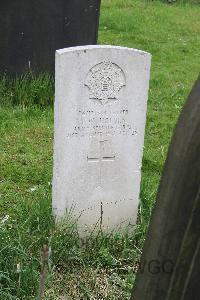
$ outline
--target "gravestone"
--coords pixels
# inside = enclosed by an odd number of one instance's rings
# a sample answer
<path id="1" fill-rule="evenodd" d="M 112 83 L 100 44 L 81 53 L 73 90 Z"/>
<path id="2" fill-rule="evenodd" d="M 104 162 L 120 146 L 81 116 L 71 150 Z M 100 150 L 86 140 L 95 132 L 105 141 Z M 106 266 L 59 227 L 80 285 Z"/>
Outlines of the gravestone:
<path id="1" fill-rule="evenodd" d="M 56 55 L 56 81 L 54 159 L 53 202 L 54 214 L 59 218 L 69 212 L 74 219 L 78 220 L 79 229 L 81 233 L 97 228 L 108 231 L 118 228 L 125 228 L 128 224 L 132 225 L 136 223 L 140 187 L 141 169 L 148 91 L 151 55 L 142 51 L 127 48 L 111 46 L 88 46 L 57 50 Z"/>
<path id="2" fill-rule="evenodd" d="M 55 63 L 55 50 L 61 48 L 80 45 L 96 44 L 97 38 L 100 4 L 100 0 L 39 0 L 35 1 L 31 0 L 8 0 L 0 2 L 0 73 L 5 72 L 10 75 L 20 74 L 27 71 L 31 70 L 35 72 L 50 72 L 54 73 Z"/>
<path id="3" fill-rule="evenodd" d="M 132 300 L 184 300 L 199 299 L 200 291 L 199 283 L 200 273 L 200 167 L 200 78 L 199 78 L 190 94 L 176 127 L 169 150 L 162 177 L 158 193 L 147 236 L 145 242 L 140 266 L 133 291 Z"/>

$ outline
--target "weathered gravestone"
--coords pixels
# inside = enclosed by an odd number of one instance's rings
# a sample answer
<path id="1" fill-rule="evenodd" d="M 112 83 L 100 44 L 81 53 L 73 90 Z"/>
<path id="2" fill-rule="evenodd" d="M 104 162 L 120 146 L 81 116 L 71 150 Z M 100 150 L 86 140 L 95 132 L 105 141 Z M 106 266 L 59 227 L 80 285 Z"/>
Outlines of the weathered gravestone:
<path id="1" fill-rule="evenodd" d="M 99 13 L 100 7 L 100 0 L 39 0 L 35 1 L 31 0 L 4 0 L 0 2 L 0 73 L 5 72 L 12 75 L 19 74 L 27 71 L 31 68 L 32 71 L 37 72 L 49 71 L 53 73 L 55 66 L 55 50 L 66 47 L 81 45 L 96 44 L 97 38 Z"/>
<path id="2" fill-rule="evenodd" d="M 150 54 L 133 49 L 110 46 L 88 46 L 59 50 L 56 54 L 56 90 L 55 113 L 55 144 L 53 192 L 53 208 L 56 216 L 63 216 L 68 211 L 77 219 L 81 232 L 93 229 L 95 225 L 99 228 L 109 231 L 117 227 L 124 227 L 129 223 L 134 224 L 136 220 L 140 186 L 141 168 L 148 90 L 150 67 Z"/>
<path id="3" fill-rule="evenodd" d="M 176 128 L 171 144 L 165 166 L 156 202 L 144 247 L 140 267 L 137 275 L 136 282 L 131 300 L 138 300 L 196 300 L 200 298 L 200 288 L 199 284 L 200 272 L 200 77 L 195 85 L 183 110 Z"/>

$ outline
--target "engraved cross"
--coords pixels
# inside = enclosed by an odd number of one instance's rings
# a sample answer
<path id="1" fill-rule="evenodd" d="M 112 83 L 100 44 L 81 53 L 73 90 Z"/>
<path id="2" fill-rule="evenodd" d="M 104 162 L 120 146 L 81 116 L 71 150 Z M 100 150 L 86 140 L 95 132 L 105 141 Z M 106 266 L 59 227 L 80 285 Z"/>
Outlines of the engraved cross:
<path id="1" fill-rule="evenodd" d="M 101 187 L 102 179 L 102 163 L 105 162 L 114 162 L 116 157 L 115 156 L 111 151 L 110 146 L 109 140 L 105 139 L 107 140 L 100 140 L 99 143 L 100 151 L 99 155 L 91 155 L 87 156 L 87 161 L 90 163 L 99 163 L 99 183 Z"/>

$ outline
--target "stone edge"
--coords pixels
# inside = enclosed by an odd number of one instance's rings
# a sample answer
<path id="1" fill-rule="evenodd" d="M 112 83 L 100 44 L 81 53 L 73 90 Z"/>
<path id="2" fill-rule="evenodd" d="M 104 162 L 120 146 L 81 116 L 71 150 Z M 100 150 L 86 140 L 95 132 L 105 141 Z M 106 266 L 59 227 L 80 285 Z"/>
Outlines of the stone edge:
<path id="1" fill-rule="evenodd" d="M 56 55 L 60 55 L 71 52 L 80 51 L 88 50 L 99 49 L 109 49 L 124 50 L 136 53 L 142 55 L 143 55 L 151 57 L 151 54 L 148 52 L 132 48 L 118 46 L 108 45 L 88 45 L 86 46 L 78 46 L 66 48 L 56 50 Z"/>

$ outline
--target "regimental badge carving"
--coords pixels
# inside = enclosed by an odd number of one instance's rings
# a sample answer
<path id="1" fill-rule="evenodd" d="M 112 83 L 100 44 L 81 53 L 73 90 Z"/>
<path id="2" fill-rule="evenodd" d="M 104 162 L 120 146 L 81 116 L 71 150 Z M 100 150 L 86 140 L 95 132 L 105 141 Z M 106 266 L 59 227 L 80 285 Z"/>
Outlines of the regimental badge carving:
<path id="1" fill-rule="evenodd" d="M 89 98 L 98 100 L 102 105 L 106 105 L 105 104 L 114 100 L 118 100 L 119 98 L 119 92 L 124 85 L 125 87 L 126 83 L 125 74 L 119 66 L 109 61 L 108 61 L 97 64 L 93 67 L 89 72 L 86 78 L 86 80 L 85 84 L 89 89 Z"/>

